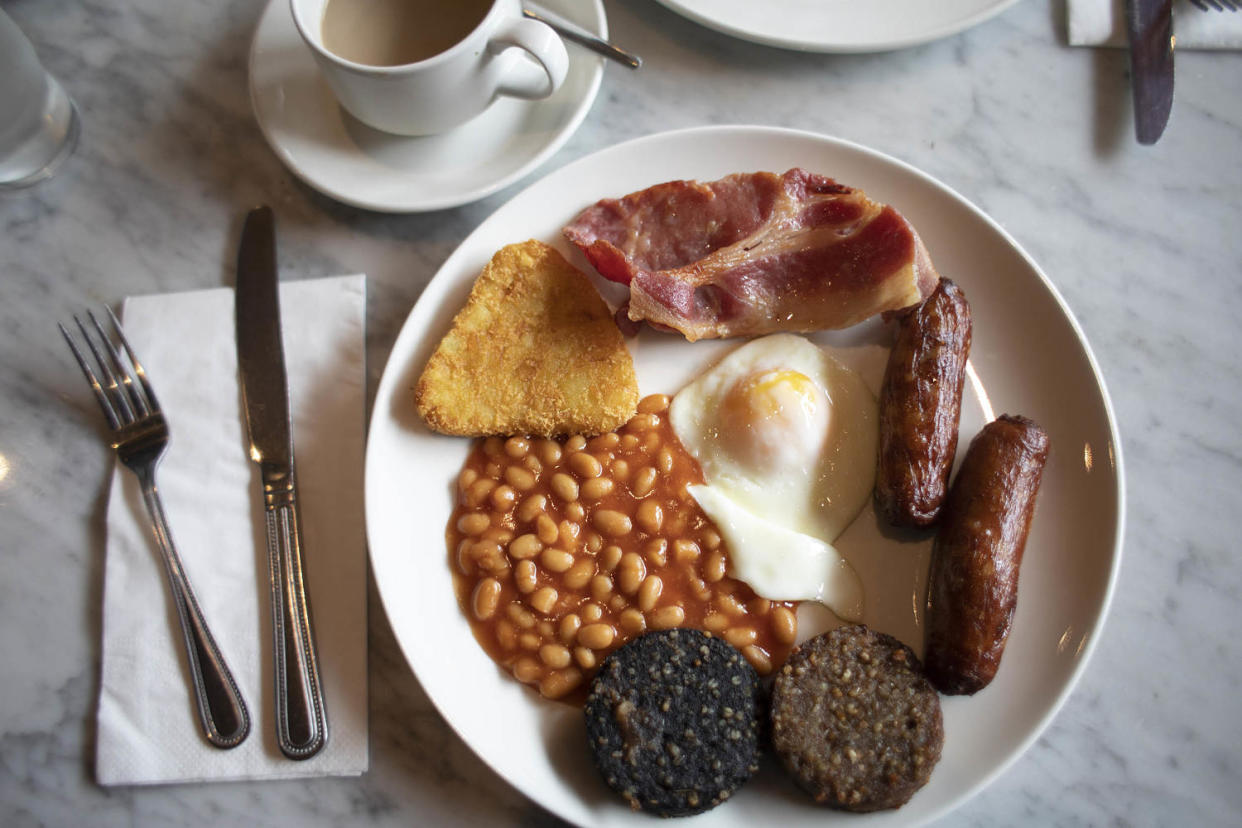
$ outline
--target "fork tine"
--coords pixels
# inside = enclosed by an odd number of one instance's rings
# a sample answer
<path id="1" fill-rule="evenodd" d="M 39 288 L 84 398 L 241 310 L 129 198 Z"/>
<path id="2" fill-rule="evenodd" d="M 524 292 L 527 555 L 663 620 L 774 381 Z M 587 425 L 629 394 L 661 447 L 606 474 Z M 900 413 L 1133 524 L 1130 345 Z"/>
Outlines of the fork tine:
<path id="1" fill-rule="evenodd" d="M 105 331 L 92 311 L 88 311 L 88 315 L 95 329 L 104 345 L 114 367 L 118 374 L 121 386 L 127 393 L 137 418 L 145 417 L 150 413 L 150 409 L 139 387 L 134 381 L 134 376 L 113 340 Z"/>
<path id="2" fill-rule="evenodd" d="M 108 423 L 110 429 L 115 430 L 120 427 L 120 423 L 113 407 L 105 393 L 100 383 L 68 331 L 63 324 L 58 323 L 58 327 L 72 352 L 79 366 L 91 387 Z"/>
<path id="3" fill-rule="evenodd" d="M 79 317 L 75 315 L 74 319 L 95 359 L 104 379 L 103 390 L 111 401 L 122 425 L 128 425 L 135 421 L 134 414 L 125 393 L 121 391 L 119 382 L 108 361 L 100 351 L 94 339 Z"/>
<path id="4" fill-rule="evenodd" d="M 151 411 L 158 411 L 160 406 L 154 391 L 147 378 L 145 370 L 139 361 L 119 321 L 111 308 L 107 307 L 109 316 L 126 354 L 134 369 L 134 373 L 140 384 Z"/>

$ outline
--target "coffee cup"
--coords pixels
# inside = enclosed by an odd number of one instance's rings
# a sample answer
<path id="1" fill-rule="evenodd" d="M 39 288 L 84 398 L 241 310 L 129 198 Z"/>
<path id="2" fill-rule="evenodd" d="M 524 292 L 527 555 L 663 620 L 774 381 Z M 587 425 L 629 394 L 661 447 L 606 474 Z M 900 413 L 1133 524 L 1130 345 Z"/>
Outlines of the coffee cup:
<path id="1" fill-rule="evenodd" d="M 520 0 L 290 0 L 293 19 L 341 106 L 361 122 L 382 131 L 411 136 L 443 133 L 479 115 L 501 96 L 532 100 L 549 97 L 563 84 L 568 68 L 568 54 L 558 35 L 545 24 L 523 18 Z"/>

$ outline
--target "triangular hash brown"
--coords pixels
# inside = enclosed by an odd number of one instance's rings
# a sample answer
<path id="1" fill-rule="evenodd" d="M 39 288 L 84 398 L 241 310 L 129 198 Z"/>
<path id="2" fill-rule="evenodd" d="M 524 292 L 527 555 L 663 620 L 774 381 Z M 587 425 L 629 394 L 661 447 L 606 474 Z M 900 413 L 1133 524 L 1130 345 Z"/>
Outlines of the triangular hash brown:
<path id="1" fill-rule="evenodd" d="M 548 244 L 533 240 L 501 248 L 480 274 L 467 301 L 424 369 L 414 393 L 418 412 L 432 429 L 446 434 L 468 436 L 523 434 L 550 436 L 560 434 L 598 434 L 621 426 L 635 413 L 639 393 L 631 357 L 609 309 L 587 277 Z"/>

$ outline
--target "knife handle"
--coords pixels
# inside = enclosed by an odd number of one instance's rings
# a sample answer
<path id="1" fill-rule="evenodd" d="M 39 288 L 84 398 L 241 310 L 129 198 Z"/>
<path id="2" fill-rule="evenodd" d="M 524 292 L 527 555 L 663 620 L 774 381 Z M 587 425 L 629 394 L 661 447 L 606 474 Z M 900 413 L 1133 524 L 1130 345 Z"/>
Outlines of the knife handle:
<path id="1" fill-rule="evenodd" d="M 275 668 L 276 723 L 278 746 L 286 757 L 297 760 L 307 759 L 318 753 L 326 743 L 328 737 L 325 707 L 308 597 L 305 587 L 299 525 L 296 504 L 290 497 L 289 502 L 269 506 L 266 511 L 271 587 Z"/>

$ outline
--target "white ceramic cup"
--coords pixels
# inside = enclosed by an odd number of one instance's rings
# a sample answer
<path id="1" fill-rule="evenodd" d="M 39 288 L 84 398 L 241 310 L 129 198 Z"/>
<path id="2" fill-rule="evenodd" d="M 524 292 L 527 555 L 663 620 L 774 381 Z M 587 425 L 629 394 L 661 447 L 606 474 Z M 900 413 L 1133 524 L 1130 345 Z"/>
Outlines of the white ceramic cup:
<path id="1" fill-rule="evenodd" d="M 321 31 L 326 0 L 290 0 L 292 15 L 298 31 L 311 50 L 340 104 L 359 121 L 382 131 L 411 136 L 443 133 L 479 115 L 501 95 L 534 100 L 550 96 L 563 84 L 568 68 L 568 56 L 561 38 L 546 25 L 523 17 L 519 0 L 495 0 L 480 23 L 467 36 L 443 52 L 417 62 L 394 66 L 371 66 L 344 59 L 325 48 Z M 449 5 L 457 0 L 438 0 Z"/>

